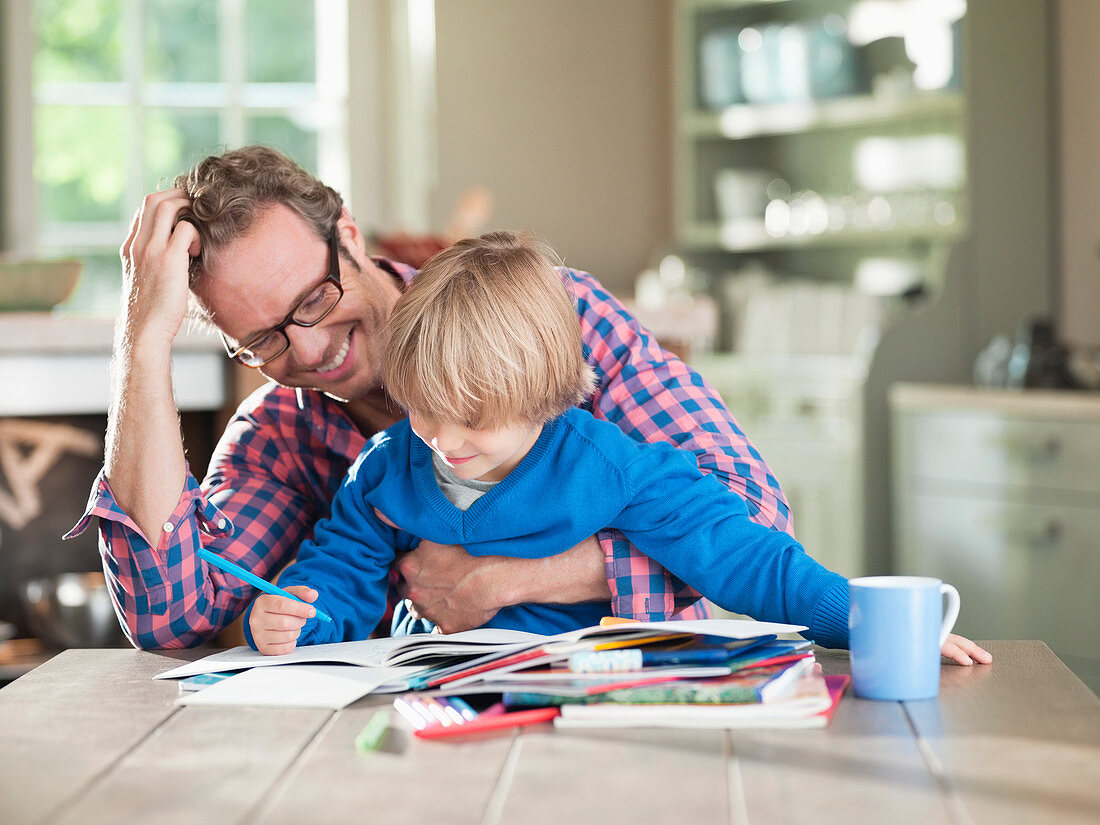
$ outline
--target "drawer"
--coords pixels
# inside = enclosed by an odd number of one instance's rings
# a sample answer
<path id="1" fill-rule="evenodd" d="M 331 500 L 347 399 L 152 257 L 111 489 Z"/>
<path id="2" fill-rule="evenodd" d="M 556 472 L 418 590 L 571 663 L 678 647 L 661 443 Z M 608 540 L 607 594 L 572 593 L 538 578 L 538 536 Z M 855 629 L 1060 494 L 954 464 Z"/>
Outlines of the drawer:
<path id="1" fill-rule="evenodd" d="M 851 445 L 859 440 L 862 427 L 862 374 L 845 359 L 761 359 L 757 362 L 734 354 L 693 359 L 692 366 L 717 390 L 736 419 L 754 441 L 776 439 L 788 442 L 841 442 Z"/>
<path id="2" fill-rule="evenodd" d="M 895 441 L 901 453 L 899 466 L 905 474 L 915 478 L 1003 486 L 1024 486 L 1100 493 L 1100 421 L 1062 421 L 1049 419 L 1008 417 L 992 413 L 955 411 L 903 414 L 894 419 L 898 430 Z"/>
<path id="3" fill-rule="evenodd" d="M 1019 503 L 996 498 L 979 499 L 912 493 L 900 500 L 895 523 L 896 573 L 935 576 L 958 587 L 962 605 L 957 629 L 961 634 L 980 639 L 1043 639 L 1058 653 L 1100 659 L 1100 546 L 1100 509 Z"/>

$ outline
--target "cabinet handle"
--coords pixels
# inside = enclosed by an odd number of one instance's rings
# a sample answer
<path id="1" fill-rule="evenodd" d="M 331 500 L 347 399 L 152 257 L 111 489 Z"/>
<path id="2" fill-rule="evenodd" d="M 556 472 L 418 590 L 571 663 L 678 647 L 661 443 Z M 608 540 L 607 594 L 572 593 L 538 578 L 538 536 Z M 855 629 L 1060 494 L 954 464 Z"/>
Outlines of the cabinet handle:
<path id="1" fill-rule="evenodd" d="M 1035 551 L 1049 551 L 1060 545 L 1064 530 L 1060 521 L 1052 518 L 1044 526 L 1037 530 L 1027 529 L 1007 529 L 1002 532 L 1007 544 L 1025 547 Z"/>
<path id="2" fill-rule="evenodd" d="M 1024 440 L 1018 440 L 1007 438 L 1003 440 L 1002 444 L 1007 455 L 1032 464 L 1042 464 L 1054 462 L 1060 458 L 1062 451 L 1062 442 L 1060 438 L 1052 435 L 1040 441 Z"/>

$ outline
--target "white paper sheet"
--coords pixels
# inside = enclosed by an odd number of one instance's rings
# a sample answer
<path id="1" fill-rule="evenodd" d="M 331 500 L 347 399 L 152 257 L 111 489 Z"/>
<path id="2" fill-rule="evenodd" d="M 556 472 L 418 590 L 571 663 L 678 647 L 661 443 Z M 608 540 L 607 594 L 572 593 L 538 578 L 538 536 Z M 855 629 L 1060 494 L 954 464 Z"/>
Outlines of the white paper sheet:
<path id="1" fill-rule="evenodd" d="M 403 683 L 405 678 L 420 668 L 359 667 L 351 665 L 296 664 L 277 667 L 252 668 L 198 691 L 182 694 L 175 704 L 190 706 L 250 706 L 340 709 L 392 681 Z"/>
<path id="2" fill-rule="evenodd" d="M 519 650 L 546 637 L 519 631 L 484 628 L 457 634 L 423 634 L 298 647 L 290 653 L 276 656 L 265 656 L 247 646 L 239 646 L 172 669 L 153 677 L 159 679 L 179 678 L 204 673 L 240 670 L 256 667 L 300 663 L 333 663 L 377 667 L 385 665 L 389 659 L 409 648 L 423 649 L 427 646 L 448 645 L 462 649 L 470 645 L 498 649 L 500 645 L 515 644 Z"/>
<path id="3" fill-rule="evenodd" d="M 403 657 L 412 652 L 462 652 L 524 650 L 549 642 L 572 642 L 582 639 L 626 632 L 642 636 L 655 630 L 718 636 L 733 639 L 745 639 L 765 635 L 778 635 L 805 630 L 803 626 L 729 619 L 701 620 L 622 624 L 585 628 L 552 636 L 546 636 L 519 631 L 482 628 L 455 634 L 425 634 L 300 647 L 287 655 L 265 656 L 245 646 L 223 651 L 165 672 L 153 678 L 179 678 L 198 674 L 295 663 L 334 663 L 376 667 L 406 663 Z"/>

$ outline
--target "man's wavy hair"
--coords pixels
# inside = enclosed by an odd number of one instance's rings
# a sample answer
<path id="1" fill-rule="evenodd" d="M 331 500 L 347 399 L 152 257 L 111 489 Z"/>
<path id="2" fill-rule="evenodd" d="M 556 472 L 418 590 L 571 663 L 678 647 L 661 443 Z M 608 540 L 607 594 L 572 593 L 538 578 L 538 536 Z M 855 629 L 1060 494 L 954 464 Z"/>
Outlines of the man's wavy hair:
<path id="1" fill-rule="evenodd" d="M 265 146 L 253 145 L 208 157 L 177 178 L 173 184 L 191 199 L 191 209 L 181 214 L 180 219 L 189 221 L 196 227 L 201 241 L 201 254 L 192 260 L 190 267 L 190 282 L 193 289 L 197 280 L 228 244 L 246 234 L 260 213 L 271 206 L 282 204 L 300 215 L 322 241 L 326 241 L 341 214 L 343 201 L 340 195 L 280 152 Z"/>
<path id="2" fill-rule="evenodd" d="M 549 247 L 531 235 L 495 232 L 460 241 L 435 255 L 421 269 L 392 310 L 386 327 L 387 343 L 383 369 L 384 383 L 392 398 L 417 416 L 478 429 L 495 429 L 521 422 L 540 425 L 579 403 L 594 390 L 594 372 L 584 358 L 580 326 L 572 295 L 563 280 L 568 272 L 556 268 Z"/>

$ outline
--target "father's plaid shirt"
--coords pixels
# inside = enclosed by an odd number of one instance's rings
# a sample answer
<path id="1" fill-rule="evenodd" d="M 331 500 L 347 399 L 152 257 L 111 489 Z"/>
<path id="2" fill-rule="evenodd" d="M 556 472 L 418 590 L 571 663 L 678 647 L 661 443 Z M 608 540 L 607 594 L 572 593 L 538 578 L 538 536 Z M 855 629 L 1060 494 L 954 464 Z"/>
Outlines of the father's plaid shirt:
<path id="1" fill-rule="evenodd" d="M 339 403 L 316 391 L 295 390 L 268 384 L 243 402 L 215 450 L 206 479 L 200 485 L 190 473 L 176 509 L 157 535 L 146 536 L 116 502 L 104 473 L 96 479 L 85 514 L 71 534 L 84 530 L 92 516 L 99 516 L 100 547 L 109 586 L 132 643 L 143 648 L 192 646 L 208 640 L 243 612 L 257 592 L 250 586 L 200 560 L 194 551 L 201 544 L 268 579 L 291 561 L 300 542 L 311 536 L 314 524 L 329 513 L 330 503 L 346 472 L 372 433 L 361 433 Z M 775 478 L 708 383 L 665 350 L 590 274 L 563 270 L 572 280 L 588 360 L 597 372 L 598 388 L 586 406 L 638 440 L 667 441 L 694 452 L 701 470 L 713 473 L 745 499 L 754 520 L 782 531 L 791 529 L 788 506 Z M 620 533 L 601 534 L 614 615 L 645 620 L 706 616 L 707 612 L 697 593 L 634 549 Z M 416 271 L 384 259 L 374 262 L 408 283 Z"/>

